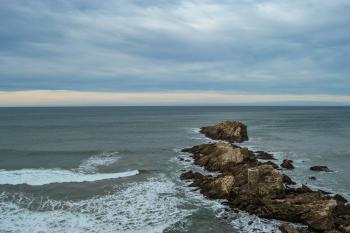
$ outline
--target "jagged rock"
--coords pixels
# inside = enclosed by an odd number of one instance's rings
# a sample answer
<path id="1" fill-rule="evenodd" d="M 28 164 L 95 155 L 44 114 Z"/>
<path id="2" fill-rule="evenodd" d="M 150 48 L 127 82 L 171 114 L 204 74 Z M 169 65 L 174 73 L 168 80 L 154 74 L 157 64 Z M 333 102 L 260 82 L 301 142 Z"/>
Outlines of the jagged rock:
<path id="1" fill-rule="evenodd" d="M 282 233 L 300 233 L 299 231 L 295 229 L 292 225 L 284 223 L 285 224 L 281 224 L 279 228 L 280 229 Z"/>
<path id="2" fill-rule="evenodd" d="M 293 161 L 292 160 L 284 159 L 281 165 L 281 167 L 288 169 L 294 169 Z"/>
<path id="3" fill-rule="evenodd" d="M 256 155 L 257 159 L 266 160 L 275 160 L 274 156 L 272 154 L 262 151 L 255 151 L 254 154 Z"/>
<path id="4" fill-rule="evenodd" d="M 282 174 L 283 180 L 282 178 L 283 183 L 290 185 L 294 185 L 297 184 L 293 181 L 292 180 L 290 177 L 284 174 Z"/>
<path id="5" fill-rule="evenodd" d="M 268 211 L 259 214 L 259 216 L 269 218 L 274 218 L 287 221 L 298 222 L 306 224 L 315 230 L 323 231 L 330 230 L 334 228 L 334 219 L 332 213 L 337 204 L 336 200 L 327 198 L 319 192 L 313 192 L 309 193 L 301 193 L 297 195 L 291 194 L 281 199 L 269 199 L 267 198 L 262 201 Z"/>
<path id="6" fill-rule="evenodd" d="M 182 174 L 180 178 L 185 180 L 190 179 L 193 181 L 190 186 L 199 188 L 200 192 L 208 198 L 217 199 L 227 199 L 228 206 L 234 209 L 239 209 L 263 218 L 273 219 L 304 224 L 308 226 L 313 231 L 325 233 L 350 233 L 350 205 L 346 204 L 346 199 L 339 195 L 332 196 L 322 190 L 314 191 L 304 185 L 298 188 L 294 188 L 287 185 L 295 184 L 287 175 L 279 173 L 276 169 L 276 165 L 270 161 L 262 163 L 257 160 L 258 156 L 248 149 L 225 143 L 214 143 L 200 145 L 182 150 L 193 154 L 194 163 L 211 171 L 218 171 L 222 173 L 215 177 L 209 175 L 205 176 L 199 173 L 190 171 Z M 287 168 L 294 168 L 291 160 L 284 160 L 281 166 Z M 283 226 L 285 232 L 292 232 L 287 226 Z"/>
<path id="7" fill-rule="evenodd" d="M 338 201 L 345 203 L 349 202 L 347 200 L 347 199 L 342 196 L 338 194 L 336 194 L 336 196 L 335 194 L 333 198 Z"/>
<path id="8" fill-rule="evenodd" d="M 231 175 L 226 175 L 209 181 L 202 184 L 202 187 L 201 192 L 206 196 L 210 198 L 216 199 L 220 199 L 227 198 L 235 181 L 234 177 Z"/>
<path id="9" fill-rule="evenodd" d="M 313 191 L 308 187 L 306 185 L 302 184 L 302 186 L 296 189 L 296 192 L 299 193 L 309 193 Z"/>
<path id="10" fill-rule="evenodd" d="M 188 152 L 194 154 L 194 163 L 200 166 L 204 166 L 207 169 L 211 171 L 224 171 L 227 166 L 241 163 L 246 160 L 250 159 L 250 154 L 248 149 L 235 146 L 231 144 L 223 143 L 216 143 L 212 144 L 204 144 L 190 148 L 185 149 L 181 151 Z"/>
<path id="11" fill-rule="evenodd" d="M 318 166 L 314 166 L 310 167 L 310 170 L 314 171 L 318 171 L 331 172 L 331 170 L 326 166 L 322 166 L 316 165 Z"/>
<path id="12" fill-rule="evenodd" d="M 242 142 L 248 140 L 247 127 L 247 126 L 242 123 L 238 121 L 224 121 L 212 126 L 202 127 L 200 131 L 202 133 L 206 136 L 212 139 L 217 140 L 225 140 L 229 142 Z"/>
<path id="13" fill-rule="evenodd" d="M 266 161 L 268 162 L 260 163 L 266 165 L 271 165 L 274 169 L 278 169 L 279 167 L 279 166 L 271 161 Z"/>
<path id="14" fill-rule="evenodd" d="M 203 175 L 197 172 L 195 174 L 194 172 L 190 170 L 190 171 L 185 172 L 180 175 L 180 179 L 183 180 L 195 179 L 199 179 L 205 176 L 203 176 Z"/>

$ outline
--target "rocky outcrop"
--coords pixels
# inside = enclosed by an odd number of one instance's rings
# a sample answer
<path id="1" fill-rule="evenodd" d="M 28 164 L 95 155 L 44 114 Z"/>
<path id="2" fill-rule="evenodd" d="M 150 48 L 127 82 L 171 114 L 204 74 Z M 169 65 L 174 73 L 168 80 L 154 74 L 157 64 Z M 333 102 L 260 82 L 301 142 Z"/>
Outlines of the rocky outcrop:
<path id="1" fill-rule="evenodd" d="M 296 229 L 292 226 L 292 225 L 284 223 L 285 224 L 280 224 L 282 225 L 278 228 L 280 229 L 282 233 L 301 233 Z"/>
<path id="2" fill-rule="evenodd" d="M 331 170 L 326 166 L 322 166 L 316 165 L 318 166 L 314 166 L 310 167 L 310 170 L 314 171 L 318 171 L 331 172 Z"/>
<path id="3" fill-rule="evenodd" d="M 242 142 L 248 140 L 247 127 L 247 126 L 242 123 L 238 121 L 223 121 L 213 126 L 203 127 L 201 128 L 200 132 L 204 134 L 208 137 L 215 140 L 225 140 L 229 142 Z"/>
<path id="4" fill-rule="evenodd" d="M 341 232 L 344 233 L 350 233 L 350 205 L 348 205 L 346 199 L 339 195 L 332 196 L 323 191 L 314 191 L 304 185 L 298 188 L 294 188 L 290 185 L 296 184 L 286 175 L 276 170 L 279 166 L 270 161 L 264 163 L 260 161 L 258 156 L 265 153 L 257 153 L 241 147 L 229 143 L 217 142 L 219 143 L 204 144 L 184 149 L 183 152 L 191 153 L 195 164 L 201 166 L 210 171 L 216 171 L 222 173 L 217 176 L 206 175 L 196 172 L 189 171 L 182 174 L 180 178 L 184 180 L 192 180 L 191 187 L 197 187 L 204 196 L 214 199 L 227 199 L 226 203 L 232 208 L 243 210 L 263 218 L 276 219 L 285 221 L 305 224 L 311 229 L 318 232 L 331 233 Z M 281 166 L 287 168 L 294 167 L 291 160 L 284 160 Z M 289 225 L 283 226 L 284 232 L 299 232 Z"/>
<path id="5" fill-rule="evenodd" d="M 272 154 L 262 151 L 258 151 L 254 152 L 254 153 L 258 159 L 265 160 L 275 160 L 274 156 Z"/>
<path id="6" fill-rule="evenodd" d="M 227 167 L 244 162 L 254 157 L 248 149 L 235 146 L 231 144 L 223 143 L 216 143 L 212 144 L 204 144 L 192 147 L 193 148 L 188 148 L 181 150 L 184 152 L 193 153 L 194 163 L 205 168 L 210 171 L 223 171 Z"/>
<path id="7" fill-rule="evenodd" d="M 285 168 L 286 169 L 294 169 L 293 161 L 292 160 L 284 159 L 281 165 L 281 167 Z"/>

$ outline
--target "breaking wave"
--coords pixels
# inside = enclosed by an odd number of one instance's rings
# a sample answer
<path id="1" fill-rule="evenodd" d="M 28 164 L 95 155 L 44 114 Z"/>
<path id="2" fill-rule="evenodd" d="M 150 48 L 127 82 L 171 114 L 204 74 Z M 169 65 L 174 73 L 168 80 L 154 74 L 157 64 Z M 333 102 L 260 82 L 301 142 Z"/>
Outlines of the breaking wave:
<path id="1" fill-rule="evenodd" d="M 112 179 L 124 177 L 133 176 L 139 174 L 139 171 L 137 170 L 115 173 L 104 173 L 86 174 L 72 171 L 68 170 L 56 169 L 22 169 L 18 170 L 0 170 L 0 184 L 5 184 L 16 185 L 20 184 L 37 185 L 42 185 L 54 183 L 79 182 L 89 182 L 108 179 Z"/>
<path id="2" fill-rule="evenodd" d="M 84 200 L 76 201 L 61 201 L 49 199 L 42 200 L 36 196 L 36 198 L 23 194 L 14 196 L 9 193 L 0 193 L 0 232 L 79 232 L 102 232 L 106 233 L 113 232 L 147 232 L 158 233 L 162 232 L 173 224 L 187 216 L 190 213 L 181 209 L 183 200 L 175 195 L 176 189 L 175 184 L 165 177 L 159 177 L 155 178 L 151 178 L 143 182 L 132 182 L 105 196 L 99 196 Z M 37 204 L 33 207 L 35 201 Z"/>

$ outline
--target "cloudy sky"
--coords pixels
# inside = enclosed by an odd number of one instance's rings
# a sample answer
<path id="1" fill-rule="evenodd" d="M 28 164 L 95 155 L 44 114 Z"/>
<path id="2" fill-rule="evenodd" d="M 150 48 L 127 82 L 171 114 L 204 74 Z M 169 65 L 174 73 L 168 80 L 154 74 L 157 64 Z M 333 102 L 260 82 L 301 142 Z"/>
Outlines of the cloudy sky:
<path id="1" fill-rule="evenodd" d="M 350 0 L 216 0 L 184 1 L 146 0 L 106 0 L 102 1 L 72 0 L 2 0 L 0 4 L 0 106 L 29 105 L 78 105 L 209 104 L 264 104 L 268 103 L 333 104 L 350 105 Z"/>

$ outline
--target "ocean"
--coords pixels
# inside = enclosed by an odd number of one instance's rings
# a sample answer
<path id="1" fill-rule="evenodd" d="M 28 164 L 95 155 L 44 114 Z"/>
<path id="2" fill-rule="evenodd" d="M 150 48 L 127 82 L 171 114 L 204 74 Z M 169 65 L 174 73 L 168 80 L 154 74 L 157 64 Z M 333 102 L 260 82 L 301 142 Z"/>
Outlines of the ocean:
<path id="1" fill-rule="evenodd" d="M 300 184 L 306 184 L 314 189 L 320 189 L 350 197 L 350 107 L 61 107 L 56 108 L 0 108 L 0 232 L 164 232 L 168 233 L 189 232 L 193 233 L 230 232 L 278 232 L 278 221 L 260 219 L 247 213 L 228 210 L 219 200 L 209 201 L 178 178 L 184 170 L 206 171 L 191 164 L 190 155 L 179 152 L 183 148 L 211 141 L 199 133 L 199 128 L 224 120 L 239 120 L 248 125 L 249 141 L 241 144 L 253 150 L 262 150 L 273 153 L 280 163 L 284 158 L 293 159 L 296 169 L 284 172 Z M 309 167 L 314 165 L 325 165 L 335 172 L 327 173 L 310 171 Z M 315 176 L 317 180 L 310 180 L 309 176 Z"/>

